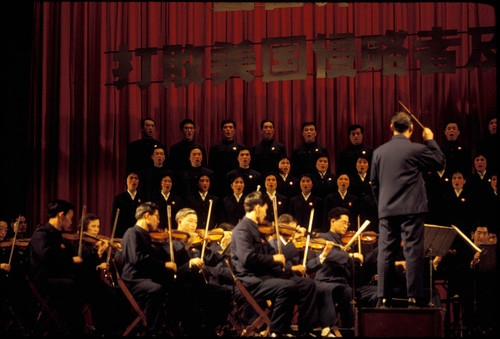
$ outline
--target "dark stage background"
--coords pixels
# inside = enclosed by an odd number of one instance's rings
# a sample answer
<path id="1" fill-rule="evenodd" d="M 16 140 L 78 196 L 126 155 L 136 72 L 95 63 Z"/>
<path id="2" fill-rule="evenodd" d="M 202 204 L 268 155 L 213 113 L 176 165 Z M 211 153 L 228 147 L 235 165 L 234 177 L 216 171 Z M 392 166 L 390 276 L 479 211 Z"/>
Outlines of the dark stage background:
<path id="1" fill-rule="evenodd" d="M 478 3 L 350 3 L 345 8 L 333 3 L 321 6 L 306 2 L 303 7 L 266 10 L 261 6 L 249 11 L 214 12 L 214 3 L 110 2 L 14 2 L 14 10 L 4 11 L 4 82 L 5 103 L 2 116 L 1 137 L 2 180 L 0 218 L 12 218 L 21 213 L 27 215 L 31 227 L 47 221 L 46 204 L 54 198 L 66 199 L 77 206 L 75 224 L 80 216 L 82 206 L 102 217 L 103 233 L 109 235 L 111 227 L 109 222 L 113 197 L 124 190 L 126 144 L 140 137 L 140 120 L 149 115 L 157 121 L 157 138 L 169 147 L 182 138 L 177 124 L 186 117 L 193 118 L 198 126 L 197 141 L 208 147 L 221 139 L 219 124 L 222 119 L 231 118 L 238 122 L 236 140 L 250 146 L 260 140 L 259 122 L 266 117 L 275 121 L 277 140 L 285 144 L 289 153 L 302 142 L 301 123 L 312 120 L 318 124 L 318 141 L 328 147 L 333 165 L 339 151 L 347 146 L 346 128 L 357 122 L 365 127 L 365 143 L 376 147 L 390 139 L 389 119 L 400 108 L 397 100 L 404 102 L 420 120 L 434 131 L 438 142 L 442 141 L 445 120 L 456 119 L 462 124 L 462 140 L 473 148 L 487 131 L 487 117 L 496 112 L 497 68 L 470 71 L 465 67 L 471 52 L 471 37 L 467 32 L 469 28 L 496 26 L 496 8 Z M 263 38 L 301 36 L 307 36 L 307 80 L 262 82 L 261 57 L 257 57 L 256 77 L 249 83 L 236 76 L 215 86 L 206 67 L 202 69 L 205 80 L 199 85 L 175 88 L 172 82 L 168 90 L 156 81 L 142 90 L 134 83 L 120 89 L 107 85 L 114 81 L 112 69 L 117 67 L 109 51 L 117 51 L 124 43 L 131 49 L 172 45 L 214 46 L 216 42 L 239 43 L 247 39 L 255 44 L 256 56 L 260 55 Z M 314 75 L 317 63 L 311 47 L 318 34 L 354 33 L 359 56 L 361 36 L 384 35 L 387 30 L 404 30 L 408 32 L 404 45 L 408 50 L 406 75 L 383 77 L 381 70 L 361 70 L 359 57 L 355 59 L 356 76 L 321 79 Z M 456 51 L 456 72 L 452 74 L 422 74 L 415 52 L 418 31 L 429 31 L 434 27 L 457 30 L 462 43 L 447 50 Z M 161 62 L 152 62 L 152 80 L 163 80 Z M 140 58 L 134 56 L 129 81 L 138 80 Z M 210 63 L 210 53 L 205 52 L 204 63 Z M 414 140 L 421 141 L 419 127 Z"/>

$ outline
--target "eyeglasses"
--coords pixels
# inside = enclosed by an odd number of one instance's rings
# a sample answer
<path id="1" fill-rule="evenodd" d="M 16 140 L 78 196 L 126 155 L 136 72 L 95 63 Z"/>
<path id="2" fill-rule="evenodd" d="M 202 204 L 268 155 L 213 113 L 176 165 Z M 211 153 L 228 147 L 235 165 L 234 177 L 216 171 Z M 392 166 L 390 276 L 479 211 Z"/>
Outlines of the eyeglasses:
<path id="1" fill-rule="evenodd" d="M 341 219 L 338 220 L 344 224 L 348 225 L 349 227 L 351 224 L 351 223 L 345 220 Z"/>

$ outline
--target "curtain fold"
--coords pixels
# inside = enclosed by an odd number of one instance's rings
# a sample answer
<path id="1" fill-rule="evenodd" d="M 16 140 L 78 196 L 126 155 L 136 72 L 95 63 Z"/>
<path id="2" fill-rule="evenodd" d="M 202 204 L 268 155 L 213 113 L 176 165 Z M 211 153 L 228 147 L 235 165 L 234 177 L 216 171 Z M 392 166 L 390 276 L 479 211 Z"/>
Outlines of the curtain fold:
<path id="1" fill-rule="evenodd" d="M 470 28 L 496 25 L 494 10 L 489 5 L 472 3 L 351 3 L 345 8 L 334 2 L 321 6 L 306 2 L 302 7 L 265 10 L 263 3 L 256 3 L 253 11 L 215 12 L 213 3 L 183 2 L 35 2 L 31 105 L 31 143 L 34 151 L 32 181 L 29 188 L 32 209 L 30 216 L 34 223 L 44 223 L 47 218 L 47 203 L 54 198 L 66 199 L 77 205 L 76 220 L 80 217 L 82 206 L 101 217 L 103 234 L 109 234 L 111 207 L 114 196 L 124 190 L 126 144 L 140 137 L 140 120 L 149 115 L 157 121 L 157 138 L 169 147 L 182 138 L 178 125 L 185 118 L 194 118 L 198 129 L 195 139 L 207 148 L 221 139 L 220 121 L 229 117 L 237 122 L 236 140 L 250 147 L 261 139 L 259 123 L 264 118 L 275 120 L 277 140 L 285 144 L 289 153 L 302 142 L 301 125 L 304 121 L 316 121 L 318 125 L 318 141 L 328 147 L 333 169 L 338 152 L 347 146 L 347 127 L 355 122 L 365 127 L 365 143 L 376 147 L 389 140 L 389 118 L 399 107 L 398 100 L 403 101 L 425 125 L 431 127 L 438 141 L 442 141 L 445 120 L 454 118 L 462 124 L 462 140 L 473 148 L 486 131 L 486 117 L 496 111 L 496 68 L 483 71 L 457 67 L 455 74 L 421 74 L 420 61 L 415 58 L 417 32 L 439 27 L 457 30 L 461 43 L 456 50 L 457 66 L 465 65 L 471 53 L 471 37 L 467 32 Z M 110 52 L 125 44 L 131 49 L 177 45 L 205 46 L 202 84 L 176 88 L 172 82 L 166 90 L 158 80 L 163 80 L 162 61 L 152 62 L 151 74 L 153 82 L 143 91 L 134 83 L 120 89 L 105 85 L 114 82 L 112 69 L 118 67 Z M 262 41 L 269 37 L 307 36 L 308 79 L 262 82 Z M 360 57 L 361 37 L 383 35 L 389 30 L 409 32 L 404 44 L 408 51 L 406 76 L 384 76 L 380 70 L 361 69 Z M 353 33 L 356 38 L 356 77 L 316 78 L 313 74 L 318 63 L 311 46 L 320 33 L 328 36 L 335 33 Z M 217 42 L 239 43 L 246 40 L 252 42 L 256 57 L 256 69 L 252 83 L 234 76 L 215 87 L 209 70 L 210 48 Z M 140 80 L 141 58 L 132 56 L 133 73 L 128 78 Z"/>

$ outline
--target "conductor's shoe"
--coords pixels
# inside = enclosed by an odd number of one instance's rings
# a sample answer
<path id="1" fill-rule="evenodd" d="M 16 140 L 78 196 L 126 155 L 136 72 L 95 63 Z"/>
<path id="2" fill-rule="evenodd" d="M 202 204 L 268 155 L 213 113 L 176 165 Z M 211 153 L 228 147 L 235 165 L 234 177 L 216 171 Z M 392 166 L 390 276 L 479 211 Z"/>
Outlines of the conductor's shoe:
<path id="1" fill-rule="evenodd" d="M 408 308 L 418 308 L 417 302 L 415 298 L 409 298 L 408 301 Z"/>

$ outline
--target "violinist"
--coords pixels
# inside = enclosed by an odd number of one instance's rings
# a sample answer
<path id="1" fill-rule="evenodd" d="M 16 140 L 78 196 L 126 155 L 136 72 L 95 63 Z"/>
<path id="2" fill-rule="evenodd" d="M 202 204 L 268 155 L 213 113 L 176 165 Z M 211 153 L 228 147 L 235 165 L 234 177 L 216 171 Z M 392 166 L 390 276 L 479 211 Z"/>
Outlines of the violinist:
<path id="1" fill-rule="evenodd" d="M 54 200 L 49 203 L 48 210 L 49 219 L 47 224 L 39 226 L 33 234 L 27 249 L 27 274 L 42 295 L 49 296 L 52 305 L 65 319 L 69 333 L 79 334 L 84 332 L 84 320 L 82 316 L 83 300 L 84 294 L 82 290 L 89 287 L 80 284 L 76 278 L 77 268 L 83 261 L 81 257 L 74 254 L 72 246 L 63 239 L 62 231 L 71 232 L 72 220 L 75 208 L 72 204 L 64 200 Z"/>
<path id="2" fill-rule="evenodd" d="M 289 214 L 283 214 L 278 218 L 278 222 L 280 229 L 280 239 L 282 242 L 282 249 L 287 261 L 291 266 L 291 270 L 293 274 L 289 279 L 294 279 L 301 283 L 301 279 L 307 279 L 315 282 L 318 313 L 318 324 L 321 328 L 321 337 L 334 337 L 340 335 L 337 325 L 337 317 L 332 297 L 332 292 L 329 285 L 321 282 L 306 278 L 305 274 L 311 274 L 320 268 L 327 256 L 334 246 L 332 242 L 326 241 L 323 248 L 319 254 L 315 254 L 310 250 L 305 268 L 301 259 L 301 255 L 295 244 L 294 238 L 304 238 L 304 234 L 306 229 L 297 225 L 295 219 Z M 276 238 L 270 241 L 272 247 L 277 249 Z"/>
<path id="3" fill-rule="evenodd" d="M 286 260 L 284 255 L 276 252 L 270 244 L 262 239 L 257 226 L 264 221 L 268 207 L 263 198 L 262 193 L 257 191 L 249 194 L 245 199 L 245 216 L 233 231 L 231 241 L 231 260 L 235 274 L 254 298 L 259 299 L 271 300 L 273 304 L 273 311 L 270 317 L 270 331 L 272 336 L 283 336 L 289 333 L 295 304 L 302 310 L 298 316 L 299 332 L 306 333 L 315 325 L 317 314 L 315 286 L 313 282 L 300 288 L 295 280 L 283 278 L 283 267 L 287 268 Z"/>
<path id="4" fill-rule="evenodd" d="M 109 263 L 106 262 L 107 252 L 110 246 L 109 242 L 105 237 L 99 236 L 100 226 L 100 219 L 97 215 L 90 213 L 86 213 L 82 220 L 83 239 L 81 255 L 83 262 L 78 266 L 77 277 L 79 283 L 87 287 L 83 291 L 88 294 L 84 297 L 92 301 L 92 319 L 98 333 L 103 335 L 112 334 L 119 324 L 119 310 L 118 296 L 114 288 L 107 284 L 102 278 L 101 271 L 105 270 L 109 271 Z M 72 245 L 76 254 L 78 244 L 77 241 Z"/>
<path id="5" fill-rule="evenodd" d="M 121 243 L 122 247 L 123 264 L 122 279 L 128 286 L 135 299 L 146 314 L 149 334 L 151 335 L 159 333 L 161 325 L 160 317 L 163 304 L 166 300 L 167 294 L 171 291 L 173 273 L 177 272 L 177 266 L 175 262 L 168 261 L 160 255 L 152 245 L 151 237 L 149 233 L 157 230 L 159 223 L 159 214 L 157 205 L 151 202 L 140 203 L 136 210 L 136 225 L 130 228 L 126 231 Z"/>
<path id="6" fill-rule="evenodd" d="M 188 208 L 183 208 L 176 215 L 178 230 L 188 233 L 190 237 L 184 247 L 189 255 L 189 270 L 178 274 L 178 282 L 181 287 L 175 295 L 180 296 L 179 303 L 172 302 L 179 305 L 185 329 L 189 330 L 189 335 L 216 335 L 218 330 L 224 325 L 231 307 L 231 293 L 228 289 L 216 284 L 215 269 L 216 265 L 223 261 L 224 257 L 219 251 L 220 246 L 215 247 L 213 242 L 206 246 L 203 258 L 201 258 L 201 251 L 202 242 L 195 245 L 202 236 L 197 232 L 198 218 L 195 211 Z M 179 267 L 186 263 L 177 261 L 186 256 L 176 254 L 176 261 Z"/>
<path id="7" fill-rule="evenodd" d="M 341 323 L 343 328 L 353 328 L 354 324 L 354 311 L 352 306 L 353 294 L 352 290 L 353 274 L 353 260 L 362 263 L 364 258 L 362 254 L 358 253 L 347 253 L 336 246 L 327 256 L 322 266 L 316 273 L 315 280 L 329 284 L 331 288 L 333 301 L 338 305 L 337 309 L 340 313 Z M 330 231 L 319 234 L 319 238 L 327 240 L 339 245 L 343 245 L 341 239 L 347 230 L 349 225 L 349 211 L 342 207 L 335 207 L 329 211 L 328 216 L 330 224 Z M 371 295 L 366 296 L 373 299 L 376 304 L 376 288 L 374 288 Z"/>
<path id="8" fill-rule="evenodd" d="M 8 225 L 6 221 L 2 220 L 0 220 L 0 242 L 2 242 L 1 254 L 0 259 L 0 270 L 5 272 L 9 272 L 11 267 L 11 266 L 8 262 L 9 259 L 10 245 L 6 240 L 5 242 L 5 246 L 3 246 L 3 243 L 6 238 L 8 231 Z"/>
<path id="9" fill-rule="evenodd" d="M 20 215 L 19 217 L 13 220 L 12 221 L 10 225 L 11 226 L 9 230 L 8 235 L 9 238 L 13 237 L 16 232 L 16 228 L 20 228 L 17 232 L 17 239 L 29 238 L 28 237 L 28 232 L 26 219 L 24 216 Z"/>

